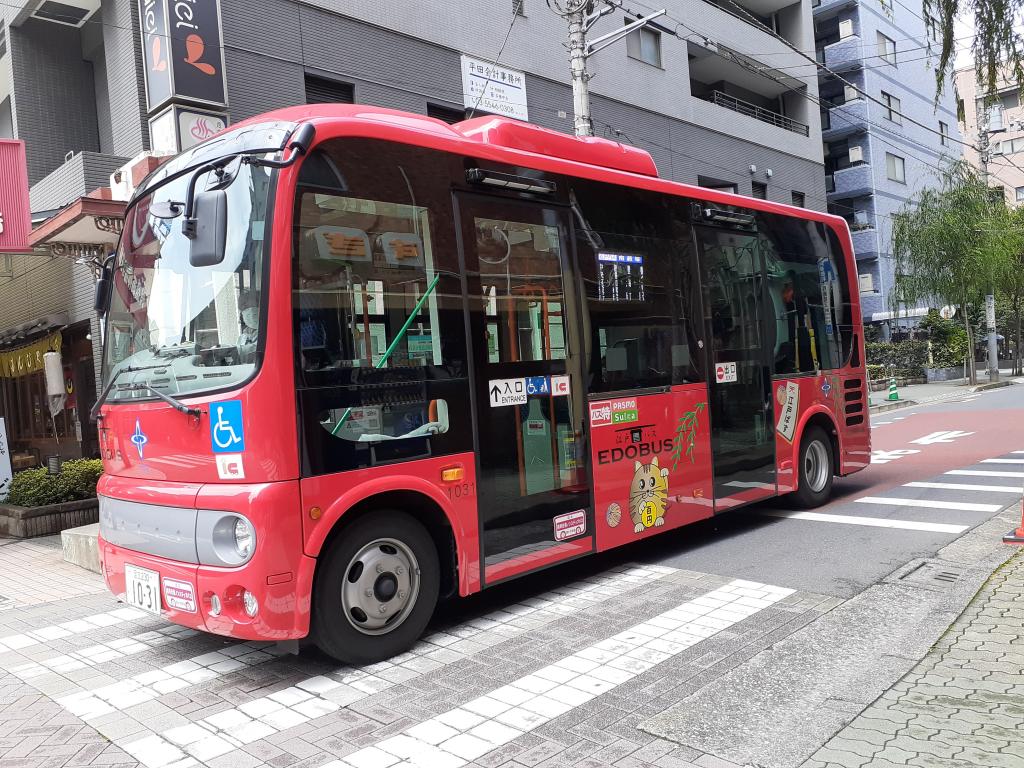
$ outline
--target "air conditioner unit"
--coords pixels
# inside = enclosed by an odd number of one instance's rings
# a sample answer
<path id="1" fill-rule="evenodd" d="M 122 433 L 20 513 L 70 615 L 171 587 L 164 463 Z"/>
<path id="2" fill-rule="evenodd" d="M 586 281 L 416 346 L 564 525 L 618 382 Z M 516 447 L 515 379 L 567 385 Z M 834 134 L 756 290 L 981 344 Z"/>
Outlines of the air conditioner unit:
<path id="1" fill-rule="evenodd" d="M 854 88 L 848 85 L 844 87 L 844 101 L 851 101 L 857 99 L 860 95 L 858 91 Z"/>
<path id="2" fill-rule="evenodd" d="M 50 0 L 45 0 L 32 12 L 32 17 L 38 19 L 68 26 L 80 27 L 100 8 L 100 0 L 64 0 L 57 2 Z"/>
<path id="3" fill-rule="evenodd" d="M 853 27 L 853 21 L 849 19 L 839 22 L 839 35 L 840 39 L 844 39 L 848 37 L 853 36 L 854 32 Z"/>
<path id="4" fill-rule="evenodd" d="M 856 163 L 863 162 L 863 149 L 859 144 L 854 146 L 850 146 L 848 150 L 848 158 L 851 163 Z"/>
<path id="5" fill-rule="evenodd" d="M 859 275 L 859 287 L 861 293 L 870 293 L 874 292 L 873 275 L 869 273 Z"/>

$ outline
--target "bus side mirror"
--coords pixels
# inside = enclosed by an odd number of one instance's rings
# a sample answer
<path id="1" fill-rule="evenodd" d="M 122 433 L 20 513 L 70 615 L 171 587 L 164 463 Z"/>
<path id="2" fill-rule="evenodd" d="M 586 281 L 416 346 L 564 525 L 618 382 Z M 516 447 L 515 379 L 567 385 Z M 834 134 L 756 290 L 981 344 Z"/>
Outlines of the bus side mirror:
<path id="1" fill-rule="evenodd" d="M 189 260 L 192 267 L 207 267 L 219 264 L 225 259 L 227 221 L 227 190 L 219 189 L 196 193 L 193 214 L 195 223 L 194 236 L 190 237 L 191 243 Z"/>
<path id="2" fill-rule="evenodd" d="M 112 290 L 112 279 L 110 267 L 103 267 L 101 271 L 95 287 L 94 310 L 99 314 L 104 314 L 109 310 Z"/>

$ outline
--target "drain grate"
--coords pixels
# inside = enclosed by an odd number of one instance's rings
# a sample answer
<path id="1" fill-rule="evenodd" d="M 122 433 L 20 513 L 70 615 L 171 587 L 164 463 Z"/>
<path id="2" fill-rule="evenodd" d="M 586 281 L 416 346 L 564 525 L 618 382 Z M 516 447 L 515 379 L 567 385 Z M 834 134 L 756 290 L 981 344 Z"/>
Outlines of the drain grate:
<path id="1" fill-rule="evenodd" d="M 932 589 L 944 589 L 956 583 L 964 574 L 965 568 L 948 562 L 933 560 L 925 560 L 912 563 L 897 577 L 896 581 Z"/>

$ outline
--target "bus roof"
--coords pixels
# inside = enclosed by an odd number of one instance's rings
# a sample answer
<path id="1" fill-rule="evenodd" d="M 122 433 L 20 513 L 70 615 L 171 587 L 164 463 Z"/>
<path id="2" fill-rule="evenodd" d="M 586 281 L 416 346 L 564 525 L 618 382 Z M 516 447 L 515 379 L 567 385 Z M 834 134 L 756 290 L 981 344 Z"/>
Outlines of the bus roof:
<path id="1" fill-rule="evenodd" d="M 465 147 L 466 154 L 479 156 L 481 147 L 492 149 L 486 156 L 497 161 L 536 167 L 540 170 L 551 169 L 553 163 L 559 165 L 558 172 L 573 173 L 563 165 L 570 162 L 580 170 L 587 168 L 601 172 L 582 174 L 596 179 L 701 199 L 710 202 L 784 214 L 825 223 L 838 232 L 848 232 L 846 221 L 840 217 L 814 210 L 662 179 L 650 154 L 639 148 L 598 137 L 578 137 L 514 119 L 490 115 L 451 124 L 424 115 L 368 105 L 328 103 L 293 106 L 263 113 L 230 126 L 228 131 L 251 124 L 270 121 L 375 124 L 380 127 L 380 138 L 398 140 L 396 133 L 407 135 L 400 140 L 429 147 L 458 151 L 452 144 L 472 144 L 477 150 Z M 378 131 L 360 131 L 359 135 L 373 137 Z"/>

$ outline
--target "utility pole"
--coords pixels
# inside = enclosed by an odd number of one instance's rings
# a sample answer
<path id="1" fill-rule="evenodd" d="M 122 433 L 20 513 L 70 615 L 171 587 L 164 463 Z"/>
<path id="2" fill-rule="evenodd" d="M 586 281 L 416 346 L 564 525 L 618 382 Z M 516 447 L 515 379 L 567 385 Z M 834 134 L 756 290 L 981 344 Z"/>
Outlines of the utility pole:
<path id="1" fill-rule="evenodd" d="M 987 191 L 989 187 L 990 131 L 990 110 L 992 103 L 990 95 L 986 90 L 982 105 L 981 113 L 978 117 L 978 143 L 981 177 Z M 995 316 L 995 299 L 994 290 L 985 297 L 985 320 L 987 333 L 988 363 L 988 376 L 991 383 L 999 380 L 998 350 Z M 978 69 L 976 73 L 977 90 L 981 92 L 983 83 Z M 971 355 L 975 354 L 972 348 Z"/>
<path id="2" fill-rule="evenodd" d="M 576 136 L 594 136 L 590 107 L 589 88 L 589 76 L 586 66 L 589 57 L 627 35 L 666 13 L 665 8 L 640 18 L 615 31 L 587 42 L 587 33 L 598 19 L 615 11 L 620 5 L 614 0 L 547 0 L 549 8 L 568 22 L 568 43 L 571 81 L 573 94 L 574 128 Z"/>

